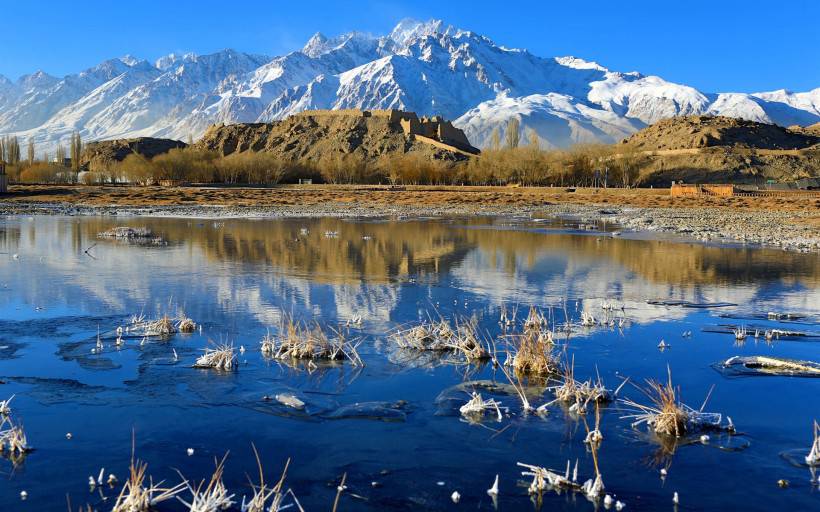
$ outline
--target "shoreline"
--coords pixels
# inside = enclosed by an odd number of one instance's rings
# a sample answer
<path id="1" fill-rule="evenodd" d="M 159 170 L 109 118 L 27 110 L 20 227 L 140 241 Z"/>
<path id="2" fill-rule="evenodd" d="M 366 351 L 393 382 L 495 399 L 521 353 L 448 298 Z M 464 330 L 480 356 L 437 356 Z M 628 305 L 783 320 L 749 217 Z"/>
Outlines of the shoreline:
<path id="1" fill-rule="evenodd" d="M 617 225 L 625 232 L 673 234 L 692 241 L 731 245 L 750 245 L 803 252 L 820 252 L 820 210 L 814 200 L 788 199 L 749 201 L 744 198 L 697 198 L 687 201 L 668 197 L 660 189 L 636 190 L 610 189 L 606 191 L 590 189 L 571 194 L 562 190 L 495 187 L 408 187 L 399 191 L 388 191 L 383 188 L 342 186 L 284 187 L 271 189 L 231 188 L 142 189 L 123 187 L 23 187 L 23 192 L 0 198 L 0 215 L 45 215 L 202 218 L 215 219 L 245 218 L 254 219 L 331 217 L 338 218 L 425 218 L 469 216 L 473 215 L 526 218 L 570 217 L 585 223 L 603 221 Z"/>
<path id="2" fill-rule="evenodd" d="M 473 208 L 446 206 L 437 207 L 400 205 L 391 207 L 368 205 L 349 205 L 343 209 L 336 205 L 301 207 L 202 206 L 97 206 L 44 203 L 27 203 L 11 205 L 0 202 L 0 214 L 10 216 L 52 215 L 57 216 L 91 216 L 220 219 L 247 219 L 312 218 L 327 217 L 347 219 L 411 219 L 478 216 L 529 218 L 576 218 L 581 222 L 595 222 L 604 220 L 620 227 L 624 232 L 673 234 L 697 242 L 726 245 L 748 245 L 802 252 L 820 252 L 820 234 L 816 230 L 794 223 L 794 213 L 787 217 L 781 212 L 732 213 L 709 208 L 686 209 L 672 208 L 612 207 L 605 204 L 513 207 L 488 206 Z"/>

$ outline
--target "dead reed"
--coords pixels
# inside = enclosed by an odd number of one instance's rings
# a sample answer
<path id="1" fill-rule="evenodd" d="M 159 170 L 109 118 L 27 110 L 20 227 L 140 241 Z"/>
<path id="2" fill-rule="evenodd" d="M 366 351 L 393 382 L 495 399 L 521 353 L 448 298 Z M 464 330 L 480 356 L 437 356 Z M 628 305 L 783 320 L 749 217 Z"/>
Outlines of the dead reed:
<path id="1" fill-rule="evenodd" d="M 11 413 L 11 409 L 10 404 L 13 398 L 14 398 L 14 394 L 11 397 L 5 400 L 0 401 L 0 416 L 9 416 Z"/>
<path id="2" fill-rule="evenodd" d="M 172 487 L 163 487 L 163 481 L 156 484 L 148 476 L 148 485 L 146 486 L 147 463 L 135 459 L 132 444 L 132 456 L 129 468 L 129 476 L 116 500 L 111 512 L 150 512 L 159 503 L 172 499 L 184 489 L 187 482 L 181 483 Z"/>
<path id="3" fill-rule="evenodd" d="M 657 434 L 668 436 L 681 437 L 686 434 L 700 430 L 709 429 L 722 429 L 733 432 L 734 426 L 729 417 L 727 426 L 722 426 L 722 416 L 718 413 L 703 413 L 703 409 L 708 401 L 709 394 L 699 410 L 695 410 L 680 401 L 680 389 L 672 384 L 671 371 L 668 367 L 668 378 L 665 384 L 652 380 L 647 380 L 645 388 L 635 386 L 649 398 L 651 405 L 640 404 L 629 399 L 621 399 L 623 403 L 634 410 L 634 414 L 627 415 L 622 418 L 633 419 L 633 427 L 645 423 Z"/>
<path id="4" fill-rule="evenodd" d="M 290 459 L 288 459 L 278 483 L 272 487 L 268 487 L 265 482 L 263 469 L 259 455 L 255 445 L 251 444 L 256 458 L 259 475 L 259 484 L 250 483 L 253 494 L 248 501 L 243 497 L 240 507 L 241 512 L 277 512 L 291 506 L 283 503 L 288 494 L 292 494 L 291 490 L 284 492 L 282 491 L 288 468 L 290 464 Z M 293 495 L 294 502 L 300 511 L 302 509 Z"/>
<path id="5" fill-rule="evenodd" d="M 570 405 L 570 410 L 574 412 L 585 413 L 588 404 L 593 403 L 597 404 L 610 402 L 613 398 L 614 394 L 609 391 L 603 384 L 599 375 L 596 380 L 588 379 L 582 382 L 575 379 L 574 368 L 574 356 L 569 364 L 565 364 L 561 372 L 561 384 L 547 388 L 555 394 L 555 401 L 563 402 Z"/>
<path id="6" fill-rule="evenodd" d="M 815 419 L 813 426 L 814 427 L 813 432 L 814 437 L 813 442 L 811 449 L 809 453 L 805 458 L 806 463 L 810 466 L 814 467 L 820 465 L 820 426 Z"/>
<path id="7" fill-rule="evenodd" d="M 493 399 L 483 399 L 480 393 L 476 392 L 471 392 L 471 399 L 465 404 L 458 409 L 461 415 L 471 420 L 479 420 L 483 418 L 486 411 L 495 411 L 496 415 L 497 421 L 501 421 L 503 419 L 501 403 Z"/>
<path id="8" fill-rule="evenodd" d="M 221 461 L 217 462 L 215 470 L 207 484 L 205 480 L 201 481 L 195 488 L 188 481 L 184 479 L 184 485 L 191 494 L 190 503 L 177 496 L 177 499 L 187 507 L 190 512 L 217 512 L 228 509 L 234 504 L 233 498 L 235 494 L 230 494 L 223 482 L 224 464 L 228 454 L 226 454 Z"/>
<path id="9" fill-rule="evenodd" d="M 28 444 L 25 432 L 21 425 L 15 425 L 9 416 L 4 416 L 0 421 L 0 453 L 7 454 L 12 457 L 22 456 L 33 449 Z"/>
<path id="10" fill-rule="evenodd" d="M 558 372 L 560 368 L 559 362 L 554 352 L 555 345 L 552 333 L 541 324 L 527 322 L 524 326 L 521 333 L 511 333 L 507 335 L 509 350 L 513 353 L 512 358 L 506 362 L 512 366 L 517 376 L 547 376 Z"/>
<path id="11" fill-rule="evenodd" d="M 261 342 L 261 350 L 264 355 L 282 361 L 292 361 L 305 360 L 313 362 L 318 360 L 333 361 L 341 361 L 346 360 L 357 366 L 365 366 L 357 351 L 360 341 L 347 339 L 344 333 L 340 330 L 329 328 L 330 335 L 317 323 L 312 325 L 295 321 L 291 316 L 286 316 L 281 323 L 276 336 L 266 335 Z"/>
<path id="12" fill-rule="evenodd" d="M 443 317 L 437 320 L 431 319 L 409 328 L 401 329 L 388 336 L 399 348 L 421 352 L 433 352 L 450 353 L 462 356 L 467 363 L 491 359 L 489 348 L 490 343 L 484 340 L 474 323 L 468 320 L 455 320 L 453 325 Z"/>
<path id="13" fill-rule="evenodd" d="M 208 348 L 204 349 L 204 354 L 197 358 L 193 366 L 195 368 L 210 368 L 225 371 L 231 371 L 237 366 L 237 358 L 232 344 L 222 344 L 212 348 Z"/>

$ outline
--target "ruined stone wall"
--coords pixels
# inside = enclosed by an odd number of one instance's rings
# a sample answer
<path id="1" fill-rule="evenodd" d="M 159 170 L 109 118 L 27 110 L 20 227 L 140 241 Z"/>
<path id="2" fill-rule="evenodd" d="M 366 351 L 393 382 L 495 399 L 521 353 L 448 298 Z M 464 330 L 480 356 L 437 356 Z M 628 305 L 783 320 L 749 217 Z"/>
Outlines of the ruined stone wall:
<path id="1" fill-rule="evenodd" d="M 413 112 L 407 112 L 395 109 L 364 111 L 349 109 L 345 110 L 310 110 L 301 112 L 294 115 L 305 117 L 327 117 L 342 116 L 371 117 L 387 119 L 388 123 L 393 126 L 401 129 L 405 136 L 418 136 L 423 137 L 427 140 L 435 140 L 450 146 L 473 153 L 477 151 L 472 146 L 463 131 L 457 128 L 440 116 L 424 117 L 420 118 Z"/>
<path id="2" fill-rule="evenodd" d="M 451 122 L 447 121 L 438 123 L 438 139 L 445 142 L 458 146 L 471 146 L 469 141 L 463 131 L 453 126 Z"/>
<path id="3" fill-rule="evenodd" d="M 342 109 L 340 110 L 308 110 L 296 113 L 295 116 L 306 117 L 329 117 L 344 116 L 367 117 L 371 117 L 372 112 L 353 109 Z"/>

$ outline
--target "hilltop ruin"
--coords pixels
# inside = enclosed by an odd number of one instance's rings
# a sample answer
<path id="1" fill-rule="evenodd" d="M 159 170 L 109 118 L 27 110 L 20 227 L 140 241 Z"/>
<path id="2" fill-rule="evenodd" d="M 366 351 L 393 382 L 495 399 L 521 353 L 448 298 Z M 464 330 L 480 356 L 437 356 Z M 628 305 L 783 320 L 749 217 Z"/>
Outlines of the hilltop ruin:
<path id="1" fill-rule="evenodd" d="M 434 160 L 461 161 L 479 153 L 478 149 L 472 146 L 462 130 L 440 117 L 418 117 L 415 113 L 396 110 L 312 110 L 299 113 L 280 121 L 269 123 L 213 125 L 196 145 L 201 148 L 216 151 L 223 155 L 247 151 L 265 151 L 291 160 L 312 160 L 353 154 L 368 161 L 393 154 L 415 153 Z"/>

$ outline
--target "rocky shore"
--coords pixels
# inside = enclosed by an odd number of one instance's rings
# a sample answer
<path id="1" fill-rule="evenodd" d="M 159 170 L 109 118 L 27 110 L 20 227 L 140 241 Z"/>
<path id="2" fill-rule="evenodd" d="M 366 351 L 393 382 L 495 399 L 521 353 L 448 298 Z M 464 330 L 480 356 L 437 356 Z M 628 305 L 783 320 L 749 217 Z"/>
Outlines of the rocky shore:
<path id="1" fill-rule="evenodd" d="M 523 218 L 536 217 L 560 217 L 577 219 L 585 224 L 604 220 L 621 228 L 611 236 L 626 235 L 633 233 L 665 233 L 707 243 L 738 244 L 773 247 L 802 252 L 820 252 L 820 229 L 812 222 L 816 215 L 805 212 L 785 211 L 734 211 L 730 209 L 713 207 L 689 207 L 685 208 L 614 206 L 598 204 L 493 205 L 442 204 L 438 205 L 397 205 L 358 203 L 342 205 L 335 203 L 296 205 L 237 206 L 173 205 L 146 206 L 80 205 L 68 203 L 0 203 L 0 215 L 120 216 L 182 217 L 199 218 L 273 218 L 298 217 L 377 218 L 419 218 L 479 215 Z"/>

